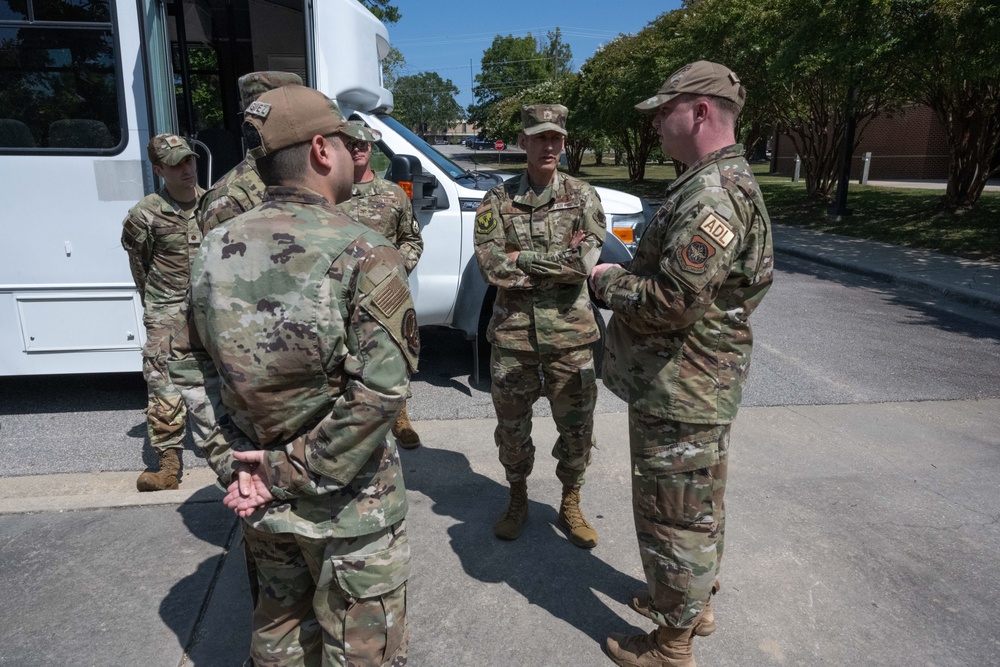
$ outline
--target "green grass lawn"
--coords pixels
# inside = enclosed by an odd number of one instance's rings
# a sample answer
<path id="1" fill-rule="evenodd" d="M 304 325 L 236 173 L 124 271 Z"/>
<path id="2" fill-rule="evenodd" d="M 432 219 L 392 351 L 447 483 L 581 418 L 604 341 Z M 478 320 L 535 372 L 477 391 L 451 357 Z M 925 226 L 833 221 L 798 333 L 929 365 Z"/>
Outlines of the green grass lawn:
<path id="1" fill-rule="evenodd" d="M 772 220 L 778 223 L 891 243 L 902 246 L 932 250 L 965 258 L 1000 261 L 1000 193 L 985 192 L 973 211 L 955 214 L 940 211 L 937 207 L 944 194 L 942 190 L 931 190 L 861 186 L 852 180 L 848 194 L 848 207 L 853 214 L 836 221 L 827 217 L 828 204 L 810 201 L 806 198 L 804 180 L 793 184 L 788 177 L 767 175 L 768 165 L 753 165 Z M 612 160 L 606 158 L 605 165 L 597 166 L 589 153 L 584 159 L 580 177 L 594 185 L 617 189 L 657 201 L 663 198 L 667 184 L 675 177 L 672 165 L 647 164 L 644 183 L 629 184 L 625 165 L 615 167 Z M 503 161 L 501 167 L 505 172 L 525 169 L 523 154 L 502 157 L 519 157 L 520 161 Z M 482 159 L 484 166 L 490 162 Z"/>

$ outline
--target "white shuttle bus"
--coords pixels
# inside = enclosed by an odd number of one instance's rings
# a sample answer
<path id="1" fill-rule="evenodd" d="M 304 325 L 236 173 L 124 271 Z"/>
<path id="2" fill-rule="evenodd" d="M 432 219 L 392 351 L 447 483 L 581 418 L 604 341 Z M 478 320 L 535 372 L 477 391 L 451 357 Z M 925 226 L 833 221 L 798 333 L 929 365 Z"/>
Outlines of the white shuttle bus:
<path id="1" fill-rule="evenodd" d="M 149 138 L 170 131 L 188 137 L 199 154 L 199 178 L 207 186 L 242 159 L 237 78 L 258 69 L 298 72 L 307 83 L 338 100 L 346 112 L 382 131 L 376 161 L 391 179 L 409 183 L 425 243 L 424 254 L 411 279 L 420 325 L 454 326 L 474 341 L 492 296 L 480 277 L 472 255 L 473 217 L 484 192 L 500 182 L 500 176 L 469 172 L 451 162 L 390 116 L 393 95 L 382 86 L 381 61 L 389 50 L 388 30 L 355 0 L 0 0 L 0 187 L 3 203 L 0 249 L 0 375 L 54 374 L 139 371 L 144 337 L 141 306 L 120 241 L 121 223 L 129 207 L 158 186 L 144 151 Z M 622 230 L 640 224 L 649 212 L 635 196 L 599 188 L 611 225 Z M 628 259 L 628 250 L 609 233 L 604 257 L 614 261 Z"/>

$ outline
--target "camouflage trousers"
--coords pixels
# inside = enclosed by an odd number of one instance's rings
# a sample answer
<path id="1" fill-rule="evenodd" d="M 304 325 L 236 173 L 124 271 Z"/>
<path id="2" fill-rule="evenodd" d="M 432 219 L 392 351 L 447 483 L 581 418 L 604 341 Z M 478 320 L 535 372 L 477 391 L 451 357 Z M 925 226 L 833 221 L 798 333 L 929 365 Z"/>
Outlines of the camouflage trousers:
<path id="1" fill-rule="evenodd" d="M 650 611 L 654 621 L 663 626 L 684 627 L 690 626 L 709 600 L 723 554 L 725 520 L 724 493 L 726 484 L 730 425 L 690 424 L 673 421 L 629 409 L 629 434 L 632 471 L 633 512 L 641 560 L 650 593 Z"/>
<path id="2" fill-rule="evenodd" d="M 147 432 L 152 447 L 158 451 L 181 447 L 185 434 L 186 409 L 180 390 L 174 385 L 169 376 L 166 363 L 170 352 L 170 334 L 177 328 L 175 323 L 160 325 L 156 323 L 147 322 L 147 339 L 143 349 L 143 374 L 147 385 L 148 401 L 146 412 Z"/>
<path id="3" fill-rule="evenodd" d="M 295 534 L 270 534 L 255 529 L 243 522 L 244 537 L 256 563 L 259 582 L 259 598 L 253 614 L 251 648 L 251 657 L 256 667 L 400 667 L 407 663 L 408 634 L 406 612 L 406 582 L 410 568 L 410 553 L 404 522 L 400 522 L 376 533 L 353 538 L 314 539 Z"/>
<path id="4" fill-rule="evenodd" d="M 584 483 L 585 471 L 589 463 L 594 442 L 593 423 L 597 393 L 596 374 L 590 345 L 544 353 L 492 347 L 491 359 L 492 397 L 498 422 L 495 432 L 495 441 L 499 449 L 499 458 L 505 469 L 508 482 L 517 482 L 526 479 L 533 467 L 535 449 L 531 438 L 533 405 L 540 397 L 543 391 L 551 406 L 553 418 L 559 434 L 551 454 L 557 459 L 556 475 L 564 485 L 580 486 Z"/>

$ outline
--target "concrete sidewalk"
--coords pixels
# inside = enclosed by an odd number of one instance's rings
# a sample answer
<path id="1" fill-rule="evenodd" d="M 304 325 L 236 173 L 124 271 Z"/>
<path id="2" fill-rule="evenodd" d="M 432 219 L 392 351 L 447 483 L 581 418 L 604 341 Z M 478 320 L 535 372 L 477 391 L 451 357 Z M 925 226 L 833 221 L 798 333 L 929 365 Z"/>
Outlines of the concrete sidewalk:
<path id="1" fill-rule="evenodd" d="M 779 268 L 781 255 L 794 256 L 840 269 L 873 277 L 885 282 L 924 291 L 929 295 L 944 296 L 1000 312 L 1000 264 L 989 262 L 964 259 L 925 250 L 913 249 L 872 241 L 777 224 L 773 228 L 776 262 Z"/>
<path id="2" fill-rule="evenodd" d="M 1000 550 L 997 433 L 1000 400 L 744 409 L 734 429 L 727 511 L 729 521 L 722 591 L 715 602 L 721 630 L 695 646 L 700 665 L 743 667 L 759 665 L 997 665 L 1000 652 L 996 555 Z M 627 608 L 624 600 L 643 582 L 631 519 L 625 414 L 607 414 L 598 419 L 596 453 L 583 494 L 584 508 L 600 533 L 600 545 L 590 552 L 572 547 L 555 525 L 560 488 L 546 447 L 556 436 L 550 420 L 535 420 L 539 455 L 530 485 L 531 514 L 524 536 L 511 544 L 495 540 L 490 528 L 505 502 L 506 490 L 492 441 L 493 420 L 419 422 L 426 446 L 403 454 L 415 566 L 410 586 L 411 666 L 606 665 L 599 644 L 609 631 L 649 630 L 650 624 Z M 22 667 L 61 665 L 237 667 L 246 656 L 250 609 L 237 523 L 201 470 L 188 470 L 182 495 L 151 494 L 166 504 L 124 507 L 123 497 L 147 498 L 123 489 L 115 491 L 118 480 L 101 475 L 66 476 L 53 486 L 48 478 L 0 479 L 0 490 L 32 495 L 21 508 L 9 502 L 0 518 L 0 664 Z M 79 492 L 75 511 L 37 512 L 47 494 L 88 487 L 105 483 L 110 502 Z"/>

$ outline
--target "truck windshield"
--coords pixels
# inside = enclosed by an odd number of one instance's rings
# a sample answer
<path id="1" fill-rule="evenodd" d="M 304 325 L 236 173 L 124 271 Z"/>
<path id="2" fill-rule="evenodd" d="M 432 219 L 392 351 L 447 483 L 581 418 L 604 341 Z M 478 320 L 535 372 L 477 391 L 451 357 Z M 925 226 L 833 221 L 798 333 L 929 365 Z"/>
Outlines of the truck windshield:
<path id="1" fill-rule="evenodd" d="M 466 170 L 460 167 L 435 150 L 421 138 L 394 118 L 390 116 L 380 116 L 380 120 L 391 127 L 399 134 L 409 141 L 411 145 L 422 153 L 431 160 L 434 164 L 447 173 L 454 179 L 458 179 L 465 174 Z"/>

